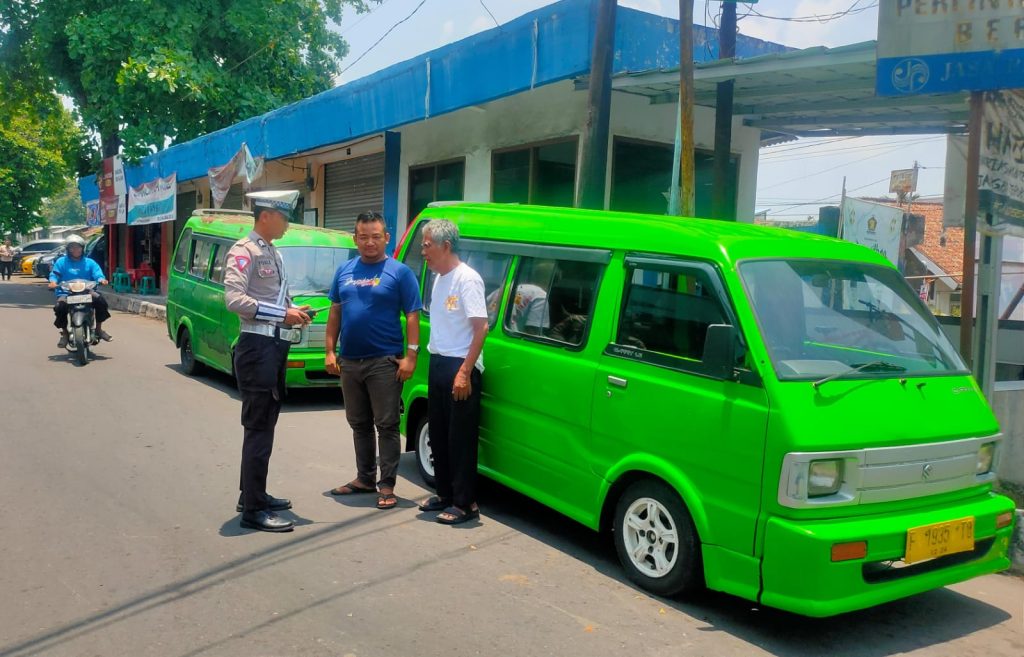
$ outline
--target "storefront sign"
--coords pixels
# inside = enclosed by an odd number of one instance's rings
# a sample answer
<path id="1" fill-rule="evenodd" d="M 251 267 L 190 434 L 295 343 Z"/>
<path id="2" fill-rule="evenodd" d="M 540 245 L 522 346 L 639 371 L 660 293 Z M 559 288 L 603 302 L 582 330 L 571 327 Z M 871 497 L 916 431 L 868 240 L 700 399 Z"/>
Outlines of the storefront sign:
<path id="1" fill-rule="evenodd" d="M 908 194 L 916 191 L 918 175 L 918 168 L 913 169 L 895 170 L 891 172 L 889 192 L 899 194 Z"/>
<path id="2" fill-rule="evenodd" d="M 884 96 L 957 92 L 967 90 L 977 91 L 1024 87 L 1024 0 L 880 0 L 879 5 L 876 92 Z"/>
<path id="3" fill-rule="evenodd" d="M 989 212 L 999 220 L 1024 226 L 1024 90 L 993 92 L 985 94 L 978 181 L 979 197 L 979 212 Z"/>
<path id="4" fill-rule="evenodd" d="M 172 221 L 176 218 L 176 173 L 164 178 L 160 178 L 140 186 L 130 188 L 129 195 L 127 223 L 133 226 Z"/>
<path id="5" fill-rule="evenodd" d="M 842 209 L 843 225 L 843 239 L 869 247 L 882 254 L 895 264 L 899 264 L 901 239 L 903 220 L 903 211 L 899 208 L 852 198 L 845 198 Z"/>
<path id="6" fill-rule="evenodd" d="M 208 169 L 208 175 L 210 182 L 211 194 L 215 208 L 220 208 L 228 194 L 235 179 L 240 176 L 244 178 L 246 189 L 257 178 L 262 175 L 264 159 L 263 157 L 254 158 L 244 142 L 239 150 L 228 163 L 222 166 Z"/>

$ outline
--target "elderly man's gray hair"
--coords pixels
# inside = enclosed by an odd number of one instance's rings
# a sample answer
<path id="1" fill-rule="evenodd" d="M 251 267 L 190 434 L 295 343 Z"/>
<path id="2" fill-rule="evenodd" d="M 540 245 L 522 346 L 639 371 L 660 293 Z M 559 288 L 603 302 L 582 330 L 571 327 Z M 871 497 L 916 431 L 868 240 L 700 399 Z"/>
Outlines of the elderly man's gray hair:
<path id="1" fill-rule="evenodd" d="M 435 219 L 428 222 L 423 229 L 425 236 L 429 236 L 434 243 L 440 245 L 447 241 L 450 244 L 452 253 L 459 253 L 459 242 L 460 238 L 458 228 L 453 222 L 443 219 Z"/>

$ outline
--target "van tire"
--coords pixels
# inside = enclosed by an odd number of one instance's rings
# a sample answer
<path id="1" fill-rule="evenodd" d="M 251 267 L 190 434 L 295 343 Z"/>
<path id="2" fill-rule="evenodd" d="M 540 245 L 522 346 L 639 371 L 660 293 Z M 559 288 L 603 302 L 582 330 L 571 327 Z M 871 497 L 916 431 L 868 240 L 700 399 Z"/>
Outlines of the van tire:
<path id="1" fill-rule="evenodd" d="M 416 457 L 417 468 L 422 479 L 428 488 L 436 488 L 436 479 L 433 466 L 433 460 L 429 442 L 429 429 L 428 416 L 424 413 L 417 421 L 413 432 L 414 446 Z"/>
<path id="2" fill-rule="evenodd" d="M 632 483 L 617 501 L 613 528 L 616 551 L 629 579 L 644 589 L 661 596 L 695 593 L 704 587 L 700 542 L 690 514 L 677 493 L 662 481 L 645 479 Z"/>
<path id="3" fill-rule="evenodd" d="M 188 329 L 183 329 L 179 341 L 179 353 L 181 366 L 182 370 L 186 375 L 193 376 L 202 372 L 203 365 L 195 357 L 191 337 Z"/>

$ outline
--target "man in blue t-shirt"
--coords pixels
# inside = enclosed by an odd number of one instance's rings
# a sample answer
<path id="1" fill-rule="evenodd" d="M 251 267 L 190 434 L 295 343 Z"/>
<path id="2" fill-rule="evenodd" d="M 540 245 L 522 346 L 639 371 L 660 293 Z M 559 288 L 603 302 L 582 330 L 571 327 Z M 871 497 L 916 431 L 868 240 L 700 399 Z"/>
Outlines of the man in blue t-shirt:
<path id="1" fill-rule="evenodd" d="M 340 375 L 347 419 L 353 431 L 357 470 L 356 478 L 331 490 L 335 496 L 379 492 L 378 509 L 390 509 L 396 506 L 394 491 L 401 446 L 399 427 L 402 384 L 414 373 L 419 347 L 419 315 L 422 305 L 416 275 L 406 266 L 388 257 L 386 252 L 389 236 L 382 214 L 371 212 L 358 215 L 355 227 L 355 240 L 360 257 L 346 262 L 337 269 L 329 294 L 332 303 L 327 324 L 325 364 L 328 372 Z M 406 316 L 406 336 L 402 334 L 400 313 Z M 340 359 L 335 353 L 340 329 Z M 379 452 L 380 474 L 377 478 L 377 448 Z"/>

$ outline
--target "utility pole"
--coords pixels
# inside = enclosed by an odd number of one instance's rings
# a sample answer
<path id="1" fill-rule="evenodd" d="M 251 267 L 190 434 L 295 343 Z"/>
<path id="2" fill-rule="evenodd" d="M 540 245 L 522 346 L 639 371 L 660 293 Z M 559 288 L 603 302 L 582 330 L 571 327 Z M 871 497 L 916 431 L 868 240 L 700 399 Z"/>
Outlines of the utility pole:
<path id="1" fill-rule="evenodd" d="M 679 103 L 680 179 L 681 195 L 679 211 L 681 216 L 692 217 L 695 213 L 695 173 L 694 153 L 695 147 L 693 129 L 694 97 L 693 32 L 693 0 L 680 0 L 680 19 L 679 23 L 680 35 L 680 84 Z"/>
<path id="2" fill-rule="evenodd" d="M 735 79 L 731 79 L 717 83 L 713 172 L 713 193 L 712 216 L 718 219 L 735 220 L 735 206 L 729 202 L 730 194 L 729 165 L 730 165 L 734 91 Z M 737 25 L 736 2 L 723 0 L 719 36 L 719 59 L 730 59 L 735 57 Z"/>
<path id="3" fill-rule="evenodd" d="M 974 363 L 973 340 L 975 293 L 976 244 L 978 205 L 978 178 L 980 167 L 981 134 L 983 121 L 984 101 L 983 92 L 973 91 L 970 95 L 970 111 L 968 127 L 968 149 L 967 158 L 964 229 L 964 249 L 962 259 L 962 274 L 960 330 L 960 352 L 969 367 Z"/>
<path id="4" fill-rule="evenodd" d="M 587 117 L 581 151 L 580 177 L 576 200 L 576 207 L 594 209 L 604 209 L 608 158 L 608 144 L 610 125 L 611 99 L 611 84 L 617 0 L 600 0 L 592 54 L 588 96 Z"/>

